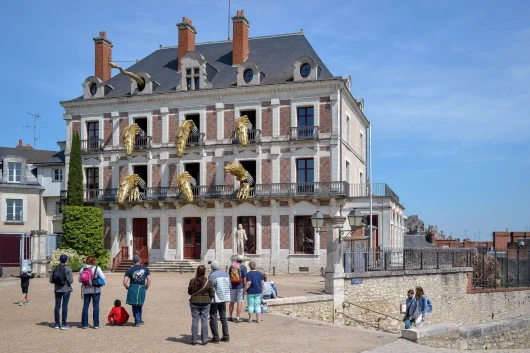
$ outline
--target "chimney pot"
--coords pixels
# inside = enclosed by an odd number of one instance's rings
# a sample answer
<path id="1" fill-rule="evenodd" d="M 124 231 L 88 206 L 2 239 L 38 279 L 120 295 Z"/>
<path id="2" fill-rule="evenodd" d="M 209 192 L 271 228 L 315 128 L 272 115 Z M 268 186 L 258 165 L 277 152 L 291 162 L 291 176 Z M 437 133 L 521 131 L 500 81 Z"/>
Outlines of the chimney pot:
<path id="1" fill-rule="evenodd" d="M 18 146 L 22 146 L 23 144 L 23 143 L 22 139 L 19 139 L 19 141 Z"/>
<path id="2" fill-rule="evenodd" d="M 110 65 L 109 67 L 109 62 L 112 61 L 112 49 L 113 45 L 111 41 L 106 38 L 106 31 L 99 31 L 99 37 L 93 38 L 95 45 L 95 76 L 103 81 L 107 81 L 112 77 Z"/>
<path id="3" fill-rule="evenodd" d="M 181 60 L 184 55 L 190 51 L 195 50 L 195 38 L 197 33 L 195 29 L 192 25 L 191 20 L 185 17 L 183 17 L 182 23 L 177 24 L 178 30 L 178 71 L 182 70 L 181 69 Z"/>
<path id="4" fill-rule="evenodd" d="M 232 18 L 233 22 L 233 51 L 232 66 L 237 66 L 244 62 L 248 58 L 249 50 L 248 36 L 249 28 L 249 24 L 248 20 L 244 16 L 244 10 L 238 10 L 236 16 Z"/>
<path id="5" fill-rule="evenodd" d="M 241 17 L 244 17 L 244 9 L 242 9 L 240 15 L 241 13 Z"/>

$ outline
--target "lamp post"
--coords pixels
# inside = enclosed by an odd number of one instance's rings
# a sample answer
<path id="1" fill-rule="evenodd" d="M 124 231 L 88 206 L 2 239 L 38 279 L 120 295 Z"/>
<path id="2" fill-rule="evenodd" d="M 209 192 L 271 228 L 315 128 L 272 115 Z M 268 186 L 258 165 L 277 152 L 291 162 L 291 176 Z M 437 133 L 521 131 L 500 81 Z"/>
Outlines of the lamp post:
<path id="1" fill-rule="evenodd" d="M 339 230 L 339 244 L 342 240 L 342 237 L 350 235 L 354 233 L 357 229 L 363 225 L 364 217 L 358 209 L 352 209 L 347 216 L 349 224 L 351 229 L 349 230 Z M 316 233 L 320 233 L 320 230 L 323 226 L 324 220 L 324 216 L 318 211 L 311 216 L 311 220 L 312 226 Z"/>

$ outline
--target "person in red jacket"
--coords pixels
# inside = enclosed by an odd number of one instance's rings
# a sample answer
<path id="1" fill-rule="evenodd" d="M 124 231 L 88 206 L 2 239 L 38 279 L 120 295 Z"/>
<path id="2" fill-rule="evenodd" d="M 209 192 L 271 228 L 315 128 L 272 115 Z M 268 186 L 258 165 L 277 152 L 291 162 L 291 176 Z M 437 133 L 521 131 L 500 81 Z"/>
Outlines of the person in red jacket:
<path id="1" fill-rule="evenodd" d="M 129 318 L 129 315 L 125 309 L 121 305 L 121 301 L 118 299 L 114 301 L 114 306 L 112 310 L 110 312 L 108 316 L 108 322 L 112 325 L 121 325 L 126 324 Z"/>

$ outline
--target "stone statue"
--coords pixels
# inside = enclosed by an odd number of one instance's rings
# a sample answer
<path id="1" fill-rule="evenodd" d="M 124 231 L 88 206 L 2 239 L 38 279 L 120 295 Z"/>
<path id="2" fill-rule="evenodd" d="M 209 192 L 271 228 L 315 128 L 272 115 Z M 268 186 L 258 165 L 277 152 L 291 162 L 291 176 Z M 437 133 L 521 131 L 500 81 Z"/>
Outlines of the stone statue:
<path id="1" fill-rule="evenodd" d="M 247 240 L 247 237 L 246 232 L 241 223 L 238 226 L 238 231 L 237 229 L 236 233 L 237 253 L 239 253 L 239 249 L 241 249 L 241 254 L 244 255 L 244 245 Z"/>
<path id="2" fill-rule="evenodd" d="M 250 122 L 247 116 L 245 115 L 237 119 L 236 120 L 236 135 L 239 141 L 240 145 L 244 147 L 248 145 L 248 134 Z"/>
<path id="3" fill-rule="evenodd" d="M 123 204 L 127 198 L 129 202 L 140 201 L 140 192 L 138 186 L 145 188 L 146 184 L 144 180 L 140 178 L 137 174 L 134 174 L 129 176 L 124 177 L 120 182 L 117 198 L 117 204 Z"/>
<path id="4" fill-rule="evenodd" d="M 134 148 L 136 135 L 137 136 L 138 135 L 140 131 L 140 126 L 136 123 L 133 124 L 125 128 L 124 129 L 122 133 L 124 144 L 126 154 L 129 156 L 131 155 Z"/>
<path id="5" fill-rule="evenodd" d="M 237 180 L 243 182 L 237 194 L 237 199 L 241 199 L 243 200 L 248 198 L 250 192 L 250 188 L 251 184 L 249 181 L 249 174 L 244 168 L 241 164 L 236 163 L 232 162 L 227 164 L 224 168 L 225 172 L 235 176 Z"/>
<path id="6" fill-rule="evenodd" d="M 177 131 L 176 139 L 176 143 L 177 155 L 179 158 L 183 157 L 186 146 L 190 133 L 194 127 L 196 127 L 195 123 L 191 120 L 186 120 L 181 123 L 181 124 Z"/>
<path id="7" fill-rule="evenodd" d="M 186 171 L 179 176 L 178 176 L 177 180 L 178 186 L 185 200 L 190 203 L 194 201 L 193 193 L 191 188 L 192 184 L 195 184 L 194 181 L 193 177 L 189 174 L 190 173 Z"/>
<path id="8" fill-rule="evenodd" d="M 428 235 L 435 235 L 436 233 L 435 227 L 431 225 L 429 225 L 427 232 Z"/>

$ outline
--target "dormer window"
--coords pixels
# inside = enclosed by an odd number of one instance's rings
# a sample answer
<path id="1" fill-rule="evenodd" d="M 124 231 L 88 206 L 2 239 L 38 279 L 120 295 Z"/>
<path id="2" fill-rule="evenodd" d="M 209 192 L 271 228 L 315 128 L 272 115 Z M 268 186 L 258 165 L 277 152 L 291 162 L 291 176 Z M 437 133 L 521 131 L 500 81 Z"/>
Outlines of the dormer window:
<path id="1" fill-rule="evenodd" d="M 206 68 L 207 64 L 205 59 L 198 52 L 192 51 L 185 54 L 181 60 L 182 70 L 182 74 L 180 88 L 182 90 L 190 91 L 194 90 L 198 90 L 202 88 L 210 88 L 211 84 L 207 81 L 206 72 Z"/>
<path id="2" fill-rule="evenodd" d="M 11 182 L 16 183 L 20 183 L 21 181 L 22 163 L 10 163 L 12 162 L 8 163 L 9 169 L 9 174 L 8 181 Z"/>
<path id="3" fill-rule="evenodd" d="M 186 84 L 187 90 L 196 90 L 200 89 L 200 68 L 195 68 L 191 69 L 191 68 L 186 70 Z"/>
<path id="4" fill-rule="evenodd" d="M 258 67 L 252 62 L 247 60 L 240 65 L 237 70 L 237 86 L 244 86 L 259 85 L 261 77 L 262 77 L 262 73 Z"/>
<path id="5" fill-rule="evenodd" d="M 97 92 L 98 86 L 97 88 L 97 83 L 94 82 L 90 84 L 90 94 L 93 96 L 95 96 Z"/>
<path id="6" fill-rule="evenodd" d="M 244 75 L 243 75 L 245 83 L 250 83 L 252 81 L 254 74 L 253 70 L 252 69 L 248 69 L 244 71 Z"/>
<path id="7" fill-rule="evenodd" d="M 315 80 L 318 79 L 319 68 L 317 63 L 309 56 L 300 56 L 294 64 L 293 79 L 295 82 L 311 80 Z"/>
<path id="8" fill-rule="evenodd" d="M 304 78 L 308 77 L 309 76 L 311 72 L 311 68 L 310 64 L 306 63 L 304 63 L 300 68 L 300 75 Z"/>

